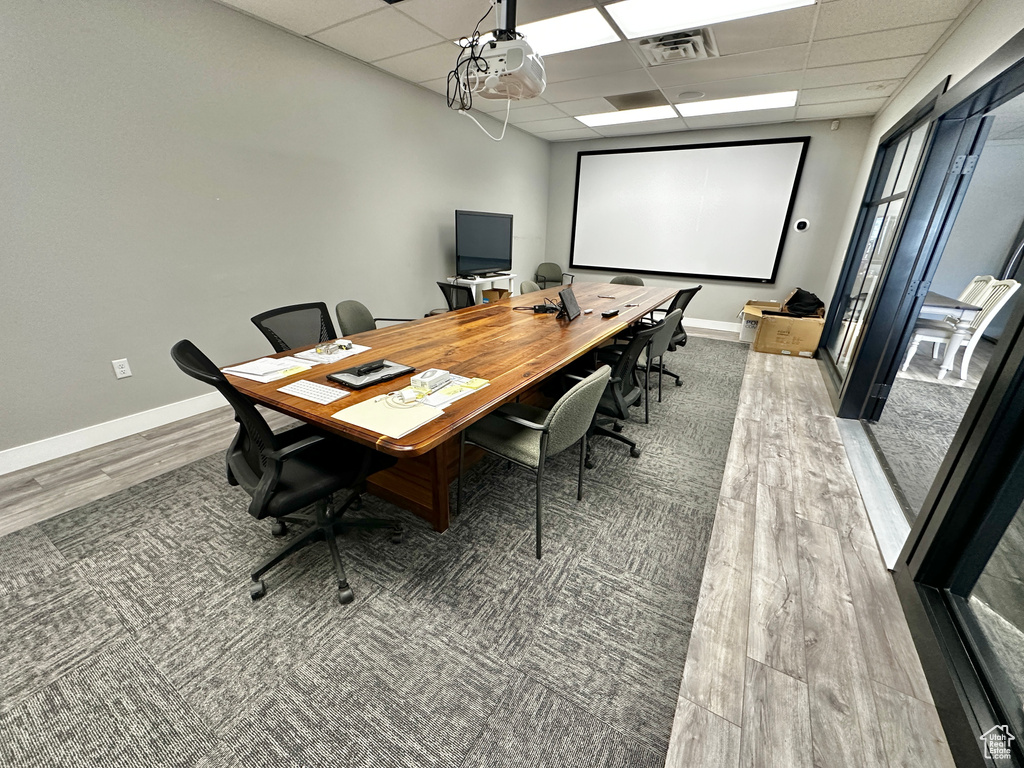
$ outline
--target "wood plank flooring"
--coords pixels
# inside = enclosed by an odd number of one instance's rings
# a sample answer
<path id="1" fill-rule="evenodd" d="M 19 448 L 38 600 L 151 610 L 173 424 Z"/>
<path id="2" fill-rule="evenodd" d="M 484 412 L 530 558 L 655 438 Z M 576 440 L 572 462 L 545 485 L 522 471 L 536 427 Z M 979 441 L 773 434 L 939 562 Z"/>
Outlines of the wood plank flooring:
<path id="1" fill-rule="evenodd" d="M 666 766 L 670 768 L 825 767 L 890 768 L 912 764 L 951 768 L 953 762 L 891 578 L 883 563 L 815 361 L 750 353 L 740 397 L 739 409 L 691 637 Z"/>

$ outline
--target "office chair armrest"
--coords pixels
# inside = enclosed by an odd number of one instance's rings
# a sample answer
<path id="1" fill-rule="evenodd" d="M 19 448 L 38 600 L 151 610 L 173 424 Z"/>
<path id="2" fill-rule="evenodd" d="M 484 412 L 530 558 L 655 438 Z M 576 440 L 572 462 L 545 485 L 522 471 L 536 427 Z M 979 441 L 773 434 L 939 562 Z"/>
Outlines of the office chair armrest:
<path id="1" fill-rule="evenodd" d="M 569 282 L 571 285 L 574 281 L 574 279 L 575 275 L 570 273 L 564 273 L 564 271 L 562 274 L 563 282 L 564 285 L 564 278 L 567 277 L 569 278 Z"/>
<path id="2" fill-rule="evenodd" d="M 493 413 L 503 419 L 521 426 L 538 431 L 547 431 L 547 427 L 542 424 L 538 424 L 516 416 L 504 413 L 503 414 L 500 410 Z"/>
<path id="3" fill-rule="evenodd" d="M 386 318 L 382 317 L 380 318 L 374 318 L 374 322 L 410 322 L 413 320 L 410 318 Z"/>
<path id="4" fill-rule="evenodd" d="M 267 457 L 275 462 L 279 462 L 298 452 L 306 449 L 313 445 L 323 441 L 325 438 L 319 435 L 311 435 L 276 451 L 268 452 Z"/>

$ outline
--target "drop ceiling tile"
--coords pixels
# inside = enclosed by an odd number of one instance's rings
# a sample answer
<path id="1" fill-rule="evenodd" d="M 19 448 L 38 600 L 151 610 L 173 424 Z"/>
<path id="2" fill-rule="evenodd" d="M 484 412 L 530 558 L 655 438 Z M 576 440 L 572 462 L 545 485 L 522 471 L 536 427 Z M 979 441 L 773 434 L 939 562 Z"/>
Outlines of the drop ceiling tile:
<path id="1" fill-rule="evenodd" d="M 887 99 L 883 98 L 802 106 L 798 106 L 796 116 L 797 120 L 810 119 L 826 119 L 876 114 L 886 103 Z"/>
<path id="2" fill-rule="evenodd" d="M 307 35 L 355 18 L 372 11 L 386 8 L 386 3 L 380 0 L 218 0 L 224 4 L 239 9 L 302 35 Z"/>
<path id="3" fill-rule="evenodd" d="M 444 42 L 427 48 L 374 62 L 374 65 L 404 79 L 417 83 L 435 80 L 443 76 L 446 80 L 447 74 L 454 66 L 459 49 L 450 42 Z"/>
<path id="4" fill-rule="evenodd" d="M 822 6 L 814 32 L 814 39 L 819 40 L 893 29 L 940 21 L 950 22 L 959 15 L 970 0 L 894 0 L 844 0 Z"/>
<path id="5" fill-rule="evenodd" d="M 650 68 L 650 75 L 660 87 L 667 88 L 694 83 L 705 82 L 791 71 L 802 70 L 807 52 L 807 45 L 797 45 L 768 50 L 722 57 L 717 59 L 684 62 Z"/>
<path id="6" fill-rule="evenodd" d="M 796 107 L 790 107 L 781 109 L 757 110 L 686 118 L 687 125 L 692 129 L 706 129 L 731 126 L 767 124 L 785 122 L 789 122 L 795 119 L 796 113 Z"/>
<path id="7" fill-rule="evenodd" d="M 822 67 L 907 56 L 926 53 L 948 27 L 945 21 L 918 26 L 812 42 L 807 67 Z"/>
<path id="8" fill-rule="evenodd" d="M 614 107 L 604 98 L 591 98 L 585 99 L 568 101 L 556 102 L 556 106 L 568 115 L 573 116 L 595 114 L 606 112 L 614 111 Z"/>
<path id="9" fill-rule="evenodd" d="M 650 90 L 653 86 L 646 69 L 635 69 L 616 73 L 549 84 L 543 98 L 552 102 L 581 99 Z"/>
<path id="10" fill-rule="evenodd" d="M 657 133 L 686 131 L 686 124 L 679 118 L 660 120 L 626 124 L 605 126 L 594 128 L 600 135 L 607 137 L 650 134 Z"/>
<path id="11" fill-rule="evenodd" d="M 537 133 L 533 134 L 548 141 L 564 141 L 586 139 L 600 138 L 600 134 L 593 130 L 582 126 L 580 129 L 572 130 Z"/>
<path id="12" fill-rule="evenodd" d="M 544 61 L 548 83 L 592 77 L 625 70 L 637 69 L 641 64 L 627 43 L 619 42 L 546 56 Z"/>
<path id="13" fill-rule="evenodd" d="M 590 0 L 521 0 L 517 5 L 517 25 L 525 24 L 545 19 L 559 16 L 593 7 L 595 3 Z"/>
<path id="14" fill-rule="evenodd" d="M 702 99 L 687 99 L 686 102 L 707 100 L 795 90 L 800 90 L 803 74 L 798 71 L 792 72 L 694 84 L 672 88 L 666 88 L 665 92 L 671 103 L 681 103 L 679 98 L 680 94 L 694 91 L 706 94 Z"/>
<path id="15" fill-rule="evenodd" d="M 447 79 L 446 77 L 419 83 L 424 87 L 430 90 L 443 95 L 447 95 Z"/>
<path id="16" fill-rule="evenodd" d="M 713 25 L 712 29 L 719 51 L 722 56 L 806 43 L 810 40 L 817 9 L 815 5 L 801 8 L 731 21 Z"/>
<path id="17" fill-rule="evenodd" d="M 424 48 L 443 42 L 443 38 L 429 31 L 419 24 L 390 7 L 383 9 L 317 33 L 310 37 L 340 51 L 365 61 L 373 61 Z"/>
<path id="18" fill-rule="evenodd" d="M 799 105 L 805 105 L 871 99 L 882 97 L 887 97 L 892 94 L 901 81 L 897 80 L 888 80 L 890 81 L 833 86 L 821 88 L 803 89 L 799 95 Z"/>
<path id="19" fill-rule="evenodd" d="M 509 121 L 514 124 L 524 123 L 542 120 L 546 120 L 562 118 L 566 118 L 565 114 L 555 107 L 549 104 L 542 104 L 542 105 L 514 110 L 510 113 Z M 490 113 L 495 117 L 502 117 L 501 113 Z"/>
<path id="20" fill-rule="evenodd" d="M 546 132 L 562 130 L 578 129 L 584 127 L 579 121 L 574 118 L 568 117 L 562 117 L 555 119 L 537 120 L 520 123 L 516 123 L 516 127 L 531 133 Z"/>
<path id="21" fill-rule="evenodd" d="M 808 69 L 804 72 L 803 88 L 812 88 L 891 79 L 904 79 L 920 60 L 920 55 L 837 66 Z"/>

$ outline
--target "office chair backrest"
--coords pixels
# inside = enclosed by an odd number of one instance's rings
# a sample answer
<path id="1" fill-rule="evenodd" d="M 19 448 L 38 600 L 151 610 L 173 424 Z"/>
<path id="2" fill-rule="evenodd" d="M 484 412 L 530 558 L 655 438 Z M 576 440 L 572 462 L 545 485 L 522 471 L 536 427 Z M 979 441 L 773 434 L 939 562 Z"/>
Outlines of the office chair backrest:
<path id="1" fill-rule="evenodd" d="M 535 276 L 536 282 L 547 288 L 547 283 L 556 284 L 561 284 L 563 280 L 563 274 L 561 266 L 556 263 L 550 262 L 546 262 L 540 264 L 537 268 Z"/>
<path id="2" fill-rule="evenodd" d="M 338 324 L 338 330 L 341 336 L 347 336 L 377 329 L 376 324 L 371 312 L 360 302 L 353 300 L 340 301 L 336 306 L 336 316 Z"/>
<path id="3" fill-rule="evenodd" d="M 682 310 L 674 309 L 659 323 L 654 327 L 658 329 L 651 339 L 647 355 L 651 360 L 661 359 L 671 346 L 673 337 L 682 317 Z"/>
<path id="4" fill-rule="evenodd" d="M 252 402 L 238 391 L 212 362 L 189 340 L 181 340 L 173 346 L 171 352 L 172 359 L 185 374 L 214 387 L 222 394 L 233 408 L 239 429 L 227 452 L 227 465 L 229 480 L 236 480 L 250 495 L 254 493 L 270 463 L 265 455 L 277 448 L 272 430 Z"/>
<path id="5" fill-rule="evenodd" d="M 270 342 L 277 353 L 301 347 L 314 345 L 337 337 L 326 303 L 316 302 L 285 306 L 256 315 L 250 319 Z"/>
<path id="6" fill-rule="evenodd" d="M 548 455 L 555 455 L 580 440 L 589 429 L 593 420 L 596 410 L 611 374 L 610 366 L 604 365 L 574 386 L 559 399 L 551 409 L 545 421 L 549 431 L 549 439 L 547 449 Z"/>
<path id="7" fill-rule="evenodd" d="M 621 284 L 639 286 L 643 286 L 644 282 L 641 278 L 630 275 L 620 275 L 611 279 L 609 282 L 615 284 Z"/>
<path id="8" fill-rule="evenodd" d="M 702 289 L 702 284 L 695 287 L 681 290 L 677 293 L 669 307 L 669 312 L 678 309 L 684 314 L 686 308 L 697 292 Z M 682 313 L 678 322 L 673 332 L 668 349 L 673 352 L 679 346 L 685 346 L 687 339 L 687 335 L 685 329 L 682 324 Z"/>
<path id="9" fill-rule="evenodd" d="M 450 311 L 475 305 L 474 297 L 472 289 L 467 286 L 456 285 L 451 283 L 438 281 L 437 284 L 444 295 L 447 304 Z"/>
<path id="10" fill-rule="evenodd" d="M 632 390 L 640 386 L 636 374 L 637 364 L 641 354 L 653 337 L 657 333 L 665 327 L 665 323 L 662 321 L 650 326 L 645 326 L 636 331 L 623 352 L 615 363 L 610 376 L 618 381 L 611 384 L 625 397 L 631 394 Z"/>
<path id="11" fill-rule="evenodd" d="M 520 295 L 535 292 L 541 290 L 541 288 L 536 282 L 528 280 L 524 280 L 521 284 L 520 291 Z"/>

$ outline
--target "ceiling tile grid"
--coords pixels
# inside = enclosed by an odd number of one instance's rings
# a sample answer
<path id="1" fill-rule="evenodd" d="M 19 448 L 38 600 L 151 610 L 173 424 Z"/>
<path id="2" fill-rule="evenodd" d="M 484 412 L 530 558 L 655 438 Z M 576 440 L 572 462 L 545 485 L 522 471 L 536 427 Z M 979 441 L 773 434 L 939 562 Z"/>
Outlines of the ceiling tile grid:
<path id="1" fill-rule="evenodd" d="M 551 141 L 728 126 L 876 114 L 950 27 L 961 21 L 971 0 L 818 0 L 813 5 L 715 24 L 710 27 L 720 55 L 716 58 L 650 66 L 630 40 L 544 56 L 548 86 L 540 98 L 511 104 L 509 121 L 521 129 Z M 441 94 L 446 93 L 447 77 L 459 54 L 456 39 L 471 34 L 479 18 L 482 32 L 496 27 L 496 16 L 488 0 L 400 0 L 391 5 L 381 0 L 217 0 L 223 4 L 364 61 L 395 76 Z M 575 117 L 617 110 L 608 97 L 621 97 L 620 106 L 634 93 L 665 104 L 694 99 L 708 100 L 798 90 L 796 107 L 588 128 Z M 518 0 L 517 26 L 595 7 L 608 21 L 612 18 L 603 7 L 613 0 Z M 507 103 L 476 97 L 473 108 L 503 121 Z"/>

